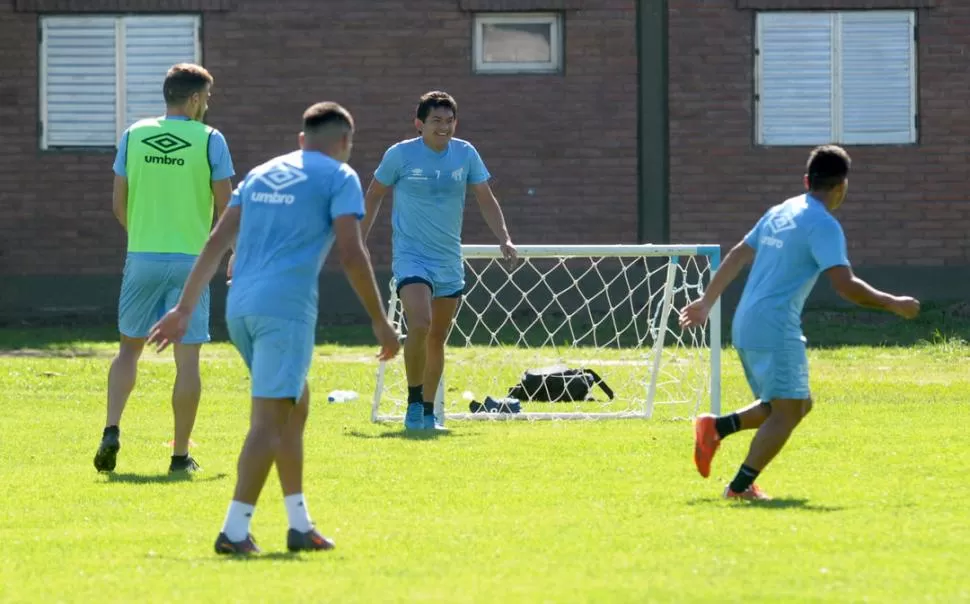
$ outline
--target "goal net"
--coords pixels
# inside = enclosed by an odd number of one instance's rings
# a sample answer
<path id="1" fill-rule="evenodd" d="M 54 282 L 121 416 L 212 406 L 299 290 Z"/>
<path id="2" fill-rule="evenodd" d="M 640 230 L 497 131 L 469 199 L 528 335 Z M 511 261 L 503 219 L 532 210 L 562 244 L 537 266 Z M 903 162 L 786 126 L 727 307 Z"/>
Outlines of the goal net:
<path id="1" fill-rule="evenodd" d="M 508 420 L 646 418 L 689 418 L 704 410 L 719 411 L 720 385 L 720 306 L 715 306 L 706 325 L 683 329 L 678 324 L 679 309 L 702 295 L 719 263 L 719 246 L 703 245 L 519 246 L 519 262 L 512 268 L 503 260 L 498 246 L 463 245 L 466 287 L 447 338 L 445 371 L 435 397 L 436 416 L 443 420 Z M 590 370 L 606 383 L 613 396 L 594 383 L 585 397 L 568 397 L 557 402 L 543 402 L 512 389 L 522 381 L 526 370 Z M 407 384 L 403 355 L 379 365 L 371 415 L 374 422 L 402 421 L 407 405 Z M 406 338 L 407 325 L 393 280 L 390 287 L 389 317 Z"/>

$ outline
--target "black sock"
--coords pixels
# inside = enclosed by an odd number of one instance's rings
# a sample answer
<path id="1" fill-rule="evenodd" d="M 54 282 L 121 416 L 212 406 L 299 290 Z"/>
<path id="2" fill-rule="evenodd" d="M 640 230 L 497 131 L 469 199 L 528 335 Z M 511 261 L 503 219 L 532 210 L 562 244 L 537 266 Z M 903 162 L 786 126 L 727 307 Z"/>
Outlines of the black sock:
<path id="1" fill-rule="evenodd" d="M 115 436 L 120 436 L 120 428 L 116 425 L 112 426 L 105 427 L 103 433 L 103 437 L 112 434 Z"/>
<path id="2" fill-rule="evenodd" d="M 735 478 L 730 484 L 730 489 L 735 493 L 742 493 L 750 487 L 759 474 L 760 472 L 746 465 L 742 464 Z"/>
<path id="3" fill-rule="evenodd" d="M 187 461 L 187 460 L 189 456 L 188 454 L 183 454 L 185 455 L 172 455 L 172 460 L 175 461 L 175 460 L 182 461 Z"/>
<path id="4" fill-rule="evenodd" d="M 416 386 L 408 386 L 408 403 L 423 402 L 423 385 L 418 385 Z"/>
<path id="5" fill-rule="evenodd" d="M 723 438 L 740 430 L 740 419 L 738 413 L 732 413 L 732 414 L 719 417 L 715 419 L 715 428 L 719 437 L 723 439 Z"/>
<path id="6" fill-rule="evenodd" d="M 430 416 L 434 415 L 434 402 L 422 402 L 423 407 L 424 411 L 424 416 Z"/>

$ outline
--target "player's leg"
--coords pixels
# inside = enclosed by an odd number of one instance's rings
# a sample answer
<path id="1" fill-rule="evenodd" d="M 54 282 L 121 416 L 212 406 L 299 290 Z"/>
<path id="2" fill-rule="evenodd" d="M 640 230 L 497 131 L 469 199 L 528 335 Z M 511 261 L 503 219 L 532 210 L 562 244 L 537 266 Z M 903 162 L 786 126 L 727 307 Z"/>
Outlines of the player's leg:
<path id="1" fill-rule="evenodd" d="M 280 437 L 280 429 L 273 430 L 278 415 L 280 427 L 284 424 L 292 405 L 289 401 L 257 398 L 257 384 L 263 377 L 255 373 L 254 366 L 260 326 L 254 317 L 229 318 L 227 325 L 231 341 L 237 349 L 251 374 L 252 403 L 250 427 L 237 463 L 237 483 L 221 532 L 215 542 L 215 553 L 230 554 L 243 554 L 256 553 L 260 551 L 250 533 L 250 525 L 256 502 L 275 457 L 275 447 Z M 260 480 L 260 465 L 266 465 Z"/>
<path id="2" fill-rule="evenodd" d="M 111 471 L 115 469 L 117 453 L 120 449 L 120 423 L 125 407 L 137 381 L 137 365 L 143 349 L 145 340 L 151 327 L 163 311 L 165 276 L 160 263 L 129 257 L 125 261 L 118 311 L 118 326 L 120 334 L 119 351 L 112 361 L 108 375 L 106 420 L 101 442 L 94 458 L 95 468 L 99 471 Z"/>
<path id="3" fill-rule="evenodd" d="M 197 463 L 189 454 L 189 443 L 196 419 L 201 397 L 200 351 L 202 344 L 210 341 L 209 326 L 210 297 L 208 287 L 203 292 L 190 320 L 190 324 L 181 342 L 174 346 L 174 356 L 176 367 L 176 375 L 172 395 L 172 404 L 174 423 L 174 447 L 169 472 L 183 471 L 192 472 L 200 469 Z M 166 307 L 171 308 L 176 305 L 191 266 L 189 263 L 179 263 L 172 266 L 170 286 L 166 299 Z"/>
<path id="4" fill-rule="evenodd" d="M 694 462 L 700 474 L 705 478 L 709 476 L 711 462 L 723 439 L 729 435 L 739 431 L 758 428 L 771 413 L 770 405 L 759 399 L 742 409 L 719 417 L 712 414 L 701 414 L 695 420 L 695 439 Z M 749 386 L 756 397 L 761 397 L 762 387 L 759 378 L 769 369 L 763 364 L 771 359 L 766 356 L 760 356 L 755 352 L 750 353 L 739 349 L 738 353 Z M 762 365 L 751 365 L 758 362 Z"/>
<path id="5" fill-rule="evenodd" d="M 276 463 L 289 525 L 287 533 L 287 546 L 289 551 L 317 551 L 334 549 L 334 542 L 317 531 L 310 516 L 305 496 L 303 492 L 303 436 L 308 415 L 310 395 L 308 385 L 304 389 L 303 394 L 292 410 L 283 431 L 283 437 L 277 454 Z"/>
<path id="6" fill-rule="evenodd" d="M 282 431 L 294 403 L 293 399 L 253 397 L 252 402 L 250 427 L 237 462 L 237 481 L 222 529 L 215 542 L 215 552 L 224 554 L 255 553 L 260 552 L 250 532 L 251 522 L 259 496 L 274 462 L 281 441 Z"/>
<path id="7" fill-rule="evenodd" d="M 398 294 L 404 310 L 407 332 L 404 347 L 405 370 L 408 384 L 408 407 L 405 418 L 405 428 L 411 430 L 423 430 L 425 410 L 423 391 L 423 383 L 426 359 L 426 344 L 431 322 L 432 287 L 429 278 L 410 276 L 398 281 Z"/>
<path id="8" fill-rule="evenodd" d="M 735 477 L 725 491 L 725 496 L 750 499 L 770 499 L 753 482 L 782 449 L 797 425 L 812 408 L 812 399 L 775 399 L 770 402 L 772 412 L 758 430 L 753 439 L 747 456 Z"/>
<path id="9" fill-rule="evenodd" d="M 795 428 L 812 407 L 812 403 L 808 380 L 808 363 L 805 349 L 802 345 L 773 351 L 766 351 L 751 355 L 752 367 L 759 372 L 758 378 L 762 388 L 762 398 L 768 401 L 770 413 L 760 426 L 751 444 L 748 455 L 734 479 L 725 489 L 724 496 L 728 498 L 755 499 L 762 500 L 771 499 L 753 483 L 759 475 L 784 446 Z"/>
<path id="10" fill-rule="evenodd" d="M 429 416 L 426 410 L 425 423 L 425 429 L 443 429 L 443 418 L 435 418 L 433 414 L 433 405 L 441 380 L 444 371 L 446 342 L 461 295 L 461 290 L 448 295 L 434 298 L 432 302 L 431 319 L 426 344 L 426 357 L 423 381 L 425 407 L 431 406 L 432 412 Z"/>
<path id="11" fill-rule="evenodd" d="M 106 420 L 100 444 L 94 458 L 95 469 L 101 472 L 109 472 L 114 470 L 120 445 L 120 422 L 126 405 L 137 379 L 137 365 L 145 343 L 144 338 L 129 338 L 123 335 L 120 339 L 119 351 L 112 361 L 108 374 L 107 407 Z"/>
<path id="12" fill-rule="evenodd" d="M 174 445 L 169 472 L 194 472 L 201 469 L 196 462 L 189 454 L 189 441 L 196 420 L 201 394 L 200 359 L 201 344 L 174 344 L 174 357 L 176 368 L 176 375 L 172 395 L 172 404 L 174 423 Z"/>

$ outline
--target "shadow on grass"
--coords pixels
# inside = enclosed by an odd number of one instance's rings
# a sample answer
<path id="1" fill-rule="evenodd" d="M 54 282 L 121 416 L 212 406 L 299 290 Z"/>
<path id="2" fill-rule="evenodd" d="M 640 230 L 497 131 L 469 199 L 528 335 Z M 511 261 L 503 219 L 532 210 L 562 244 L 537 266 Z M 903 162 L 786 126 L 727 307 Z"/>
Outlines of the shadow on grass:
<path id="1" fill-rule="evenodd" d="M 209 482 L 223 479 L 228 477 L 228 474 L 222 473 L 207 476 L 203 474 L 190 474 L 182 472 L 171 474 L 166 473 L 153 475 L 149 474 L 123 473 L 112 473 L 107 474 L 108 483 L 117 482 L 131 484 L 161 484 L 187 482 Z"/>
<path id="2" fill-rule="evenodd" d="M 230 555 L 213 553 L 207 556 L 190 557 L 192 558 L 164 555 L 153 552 L 146 554 L 146 558 L 152 560 L 162 560 L 182 563 L 189 562 L 204 562 L 216 560 L 228 563 L 243 563 L 274 562 L 284 561 L 291 562 L 306 563 L 311 561 L 310 557 L 303 556 L 301 552 L 267 552 L 249 555 Z"/>
<path id="3" fill-rule="evenodd" d="M 456 433 L 451 430 L 444 432 L 438 431 L 409 432 L 402 428 L 401 430 L 370 434 L 356 430 L 346 431 L 344 434 L 353 438 L 376 440 L 391 439 L 416 440 L 435 440 L 439 438 L 461 438 L 469 436 L 469 434 L 461 433 Z"/>
<path id="4" fill-rule="evenodd" d="M 808 499 L 800 498 L 778 498 L 767 501 L 739 501 L 725 502 L 724 498 L 711 497 L 689 500 L 687 504 L 692 506 L 699 505 L 706 505 L 727 503 L 737 508 L 760 509 L 796 509 L 814 512 L 834 512 L 843 511 L 847 508 L 840 506 L 812 505 Z"/>

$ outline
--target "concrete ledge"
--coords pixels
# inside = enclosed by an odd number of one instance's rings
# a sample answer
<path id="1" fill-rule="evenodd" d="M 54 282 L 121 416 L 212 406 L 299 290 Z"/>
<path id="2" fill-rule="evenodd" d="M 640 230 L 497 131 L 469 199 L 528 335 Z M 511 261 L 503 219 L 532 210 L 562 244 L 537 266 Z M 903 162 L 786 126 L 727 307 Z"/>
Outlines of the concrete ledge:
<path id="1" fill-rule="evenodd" d="M 120 275 L 73 276 L 69 275 L 43 276 L 6 276 L 0 277 L 0 326 L 59 324 L 108 324 L 116 322 Z M 959 267 L 862 267 L 856 272 L 875 287 L 896 293 L 915 296 L 924 302 L 946 303 L 970 299 L 970 266 Z M 340 272 L 328 272 L 321 275 L 320 296 L 320 326 L 367 323 L 367 319 L 345 277 Z M 816 286 L 807 308 L 851 308 L 834 293 L 823 277 Z M 226 287 L 221 274 L 212 283 L 212 326 L 214 331 L 220 331 L 224 325 Z M 724 320 L 728 323 L 742 291 L 744 281 L 742 277 L 728 289 L 723 298 Z M 386 271 L 378 271 L 377 278 L 386 300 L 390 274 Z"/>

